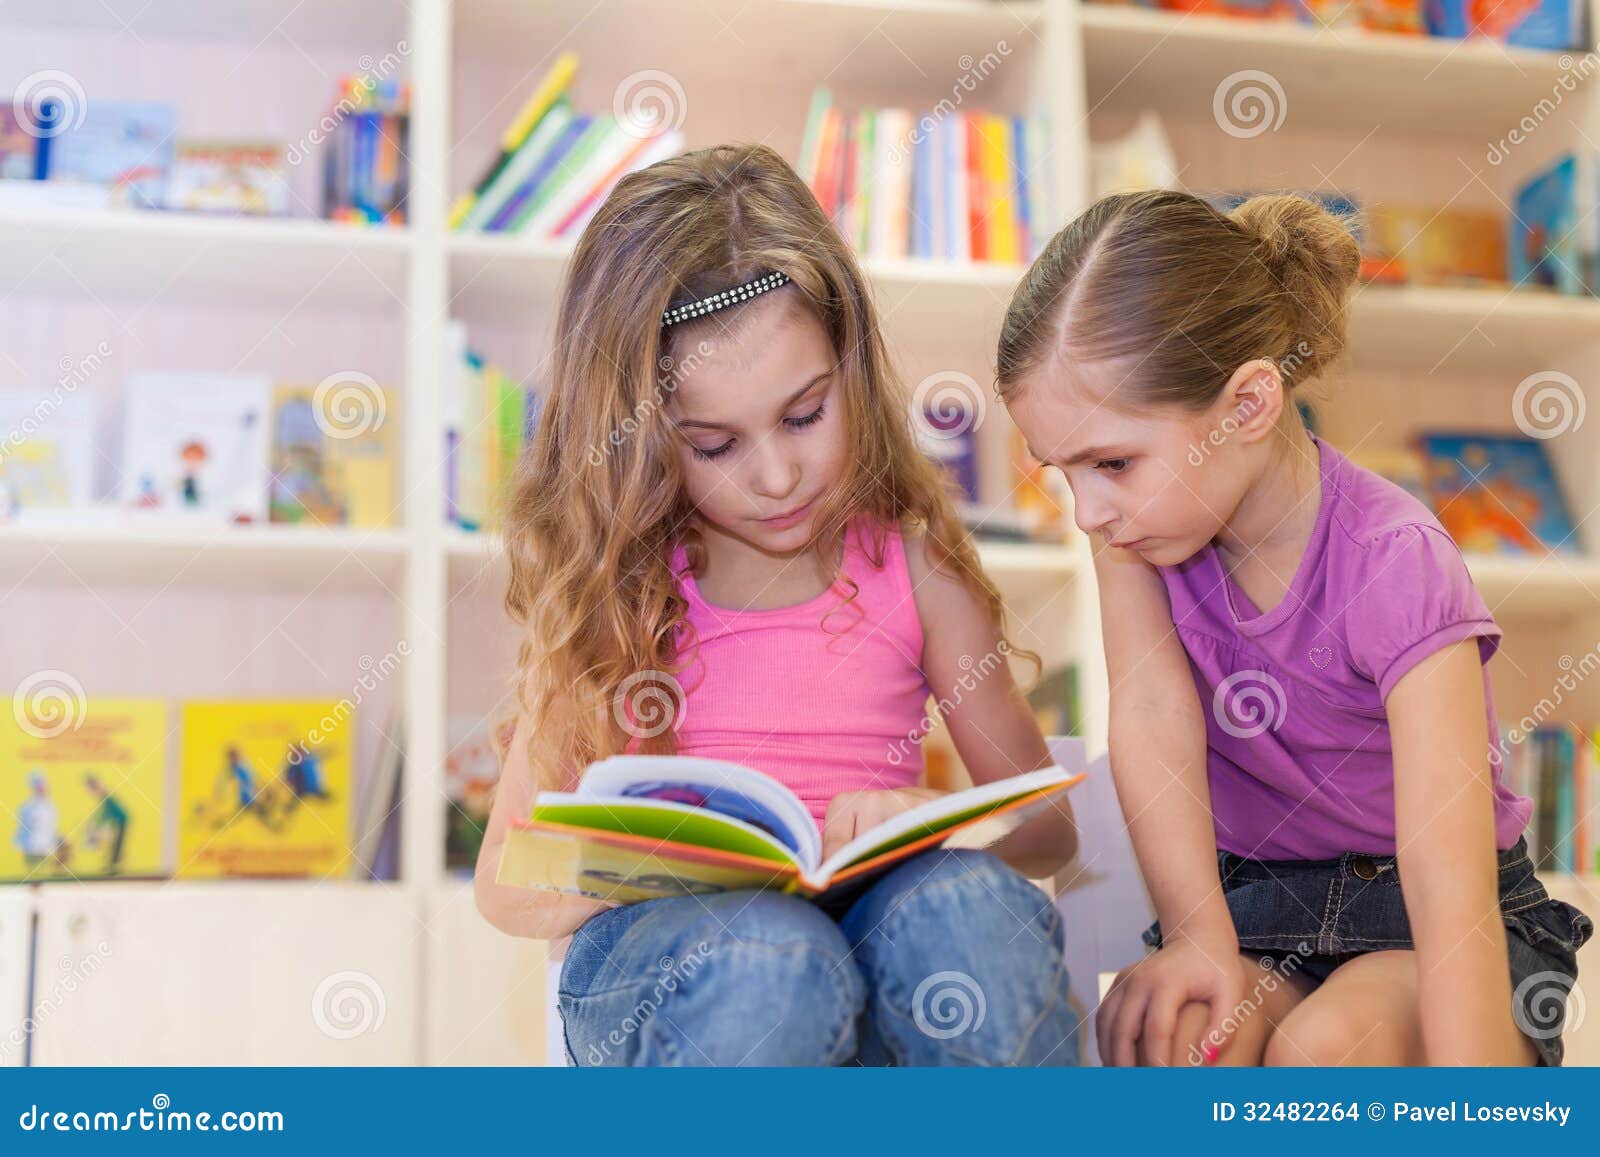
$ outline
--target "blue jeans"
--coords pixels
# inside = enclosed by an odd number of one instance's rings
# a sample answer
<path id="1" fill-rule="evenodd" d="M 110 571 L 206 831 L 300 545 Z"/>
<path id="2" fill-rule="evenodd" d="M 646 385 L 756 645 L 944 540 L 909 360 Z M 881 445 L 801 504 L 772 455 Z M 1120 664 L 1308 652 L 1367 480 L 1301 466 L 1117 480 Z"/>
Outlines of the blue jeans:
<path id="1" fill-rule="evenodd" d="M 987 852 L 938 850 L 908 860 L 873 883 L 837 921 L 809 901 L 770 892 L 741 892 L 656 900 L 602 912 L 577 931 L 561 970 L 559 999 L 569 1057 L 577 1065 L 821 1066 L 826 1065 L 1077 1065 L 1078 1022 L 1069 1005 L 1060 914 L 1045 894 Z"/>

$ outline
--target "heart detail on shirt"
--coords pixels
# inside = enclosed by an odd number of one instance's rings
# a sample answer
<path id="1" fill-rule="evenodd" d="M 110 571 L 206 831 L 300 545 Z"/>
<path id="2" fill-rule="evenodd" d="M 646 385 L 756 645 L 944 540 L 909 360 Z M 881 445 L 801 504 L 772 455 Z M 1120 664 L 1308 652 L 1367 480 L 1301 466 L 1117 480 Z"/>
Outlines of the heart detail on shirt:
<path id="1" fill-rule="evenodd" d="M 1332 648 L 1328 646 L 1313 647 L 1309 652 L 1309 658 L 1312 664 L 1319 670 L 1325 670 L 1331 662 L 1334 654 Z"/>

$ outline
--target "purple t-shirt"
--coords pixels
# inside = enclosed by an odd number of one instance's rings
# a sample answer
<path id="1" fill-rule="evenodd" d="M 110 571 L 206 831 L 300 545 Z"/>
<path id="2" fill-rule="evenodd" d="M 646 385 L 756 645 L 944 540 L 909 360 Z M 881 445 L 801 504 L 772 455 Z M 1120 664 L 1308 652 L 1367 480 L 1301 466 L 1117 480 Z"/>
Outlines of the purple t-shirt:
<path id="1" fill-rule="evenodd" d="M 1219 848 L 1255 859 L 1327 859 L 1349 852 L 1392 856 L 1396 852 L 1393 749 L 1383 700 L 1402 676 L 1430 653 L 1475 636 L 1485 665 L 1498 647 L 1501 633 L 1473 584 L 1459 548 L 1425 507 L 1399 486 L 1356 466 L 1324 441 L 1314 438 L 1321 459 L 1322 489 L 1317 521 L 1304 555 L 1282 601 L 1262 615 L 1226 574 L 1212 544 L 1179 565 L 1159 568 L 1206 713 L 1209 782 Z M 1495 802 L 1497 848 L 1510 848 L 1528 824 L 1532 802 L 1508 790 L 1502 781 L 1497 728 L 1487 669 L 1484 679 Z"/>

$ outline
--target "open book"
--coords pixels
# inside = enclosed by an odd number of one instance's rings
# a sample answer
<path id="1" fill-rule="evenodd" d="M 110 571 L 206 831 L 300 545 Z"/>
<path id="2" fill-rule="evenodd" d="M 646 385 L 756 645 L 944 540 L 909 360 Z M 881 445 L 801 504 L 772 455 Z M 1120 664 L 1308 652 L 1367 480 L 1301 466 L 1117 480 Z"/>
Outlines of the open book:
<path id="1" fill-rule="evenodd" d="M 561 891 L 624 904 L 656 898 L 749 889 L 773 889 L 815 898 L 862 882 L 906 858 L 936 846 L 988 847 L 1014 830 L 1057 795 L 1083 779 L 1081 742 L 1064 750 L 1077 766 L 1057 765 L 936 798 L 908 810 L 863 833 L 823 860 L 819 827 L 801 800 L 778 781 L 741 764 L 683 756 L 616 756 L 589 766 L 574 792 L 539 792 L 530 819 L 515 822 L 506 840 L 496 878 L 502 884 Z"/>

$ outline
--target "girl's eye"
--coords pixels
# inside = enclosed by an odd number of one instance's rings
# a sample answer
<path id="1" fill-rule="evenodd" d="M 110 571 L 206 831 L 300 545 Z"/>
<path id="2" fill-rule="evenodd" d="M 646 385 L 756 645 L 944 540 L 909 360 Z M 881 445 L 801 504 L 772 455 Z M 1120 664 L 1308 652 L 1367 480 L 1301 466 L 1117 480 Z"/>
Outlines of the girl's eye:
<path id="1" fill-rule="evenodd" d="M 709 460 L 717 458 L 727 453 L 734 446 L 731 439 L 720 446 L 709 449 L 705 449 L 691 444 L 691 448 L 695 456 L 703 460 Z"/>
<path id="2" fill-rule="evenodd" d="M 798 430 L 813 425 L 821 419 L 825 410 L 825 404 L 819 406 L 811 413 L 802 417 L 785 419 L 785 423 L 789 428 Z"/>
<path id="3" fill-rule="evenodd" d="M 1118 458 L 1101 460 L 1096 463 L 1096 469 L 1113 474 L 1120 474 L 1128 468 L 1130 458 Z"/>

